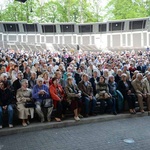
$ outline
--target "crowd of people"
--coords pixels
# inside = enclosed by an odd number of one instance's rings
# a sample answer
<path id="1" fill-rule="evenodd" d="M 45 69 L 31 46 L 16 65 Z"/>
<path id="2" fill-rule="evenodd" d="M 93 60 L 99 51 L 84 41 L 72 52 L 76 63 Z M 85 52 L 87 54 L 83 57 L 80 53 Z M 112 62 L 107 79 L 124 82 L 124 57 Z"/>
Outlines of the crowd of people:
<path id="1" fill-rule="evenodd" d="M 22 51 L 13 51 L 1 49 L 0 54 L 0 128 L 3 128 L 3 116 L 5 112 L 8 112 L 8 124 L 11 129 L 13 126 L 13 116 L 14 110 L 13 106 L 15 105 L 18 112 L 18 118 L 22 120 L 22 126 L 26 126 L 30 124 L 30 118 L 34 118 L 35 111 L 38 115 L 41 122 L 47 121 L 51 121 L 51 114 L 55 108 L 54 118 L 58 123 L 65 117 L 67 109 L 70 109 L 74 114 L 74 118 L 77 122 L 83 117 L 96 116 L 95 109 L 98 101 L 100 103 L 99 114 L 111 114 L 116 115 L 124 111 L 126 102 L 128 105 L 129 113 L 134 114 L 136 113 L 135 106 L 136 99 L 139 104 L 139 112 L 144 113 L 143 101 L 147 102 L 147 108 L 149 115 L 150 109 L 150 52 L 146 51 L 142 52 L 129 51 L 119 52 L 81 52 L 83 51 L 71 52 L 66 51 L 58 52 L 54 52 L 46 51 L 42 53 L 25 53 Z"/>

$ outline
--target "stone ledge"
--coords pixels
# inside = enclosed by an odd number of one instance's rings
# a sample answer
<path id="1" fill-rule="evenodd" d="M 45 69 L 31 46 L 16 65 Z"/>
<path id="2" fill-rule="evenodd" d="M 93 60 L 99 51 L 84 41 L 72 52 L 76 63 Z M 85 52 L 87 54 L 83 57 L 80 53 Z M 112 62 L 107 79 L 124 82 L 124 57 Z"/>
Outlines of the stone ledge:
<path id="1" fill-rule="evenodd" d="M 37 131 L 46 129 L 57 128 L 72 126 L 80 125 L 85 124 L 97 122 L 101 122 L 114 120 L 127 118 L 131 118 L 138 117 L 147 116 L 148 114 L 146 111 L 144 114 L 138 113 L 134 115 L 128 114 L 119 114 L 115 116 L 116 115 L 98 115 L 93 117 L 83 118 L 79 121 L 76 121 L 72 119 L 74 118 L 70 118 L 61 122 L 55 122 L 55 121 L 43 123 L 35 122 L 37 123 L 32 123 L 26 127 L 22 127 L 21 125 L 17 126 L 13 127 L 15 128 L 11 128 L 5 127 L 7 128 L 0 129 L 0 136 L 4 136 L 13 134 L 29 132 Z"/>

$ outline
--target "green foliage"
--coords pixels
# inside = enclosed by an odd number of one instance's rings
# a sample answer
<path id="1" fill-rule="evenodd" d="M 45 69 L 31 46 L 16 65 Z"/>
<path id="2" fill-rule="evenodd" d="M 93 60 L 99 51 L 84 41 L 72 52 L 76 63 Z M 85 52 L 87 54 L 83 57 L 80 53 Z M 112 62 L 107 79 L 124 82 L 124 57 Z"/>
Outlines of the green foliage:
<path id="1" fill-rule="evenodd" d="M 0 11 L 0 21 L 19 21 L 32 22 L 47 23 L 68 22 L 84 23 L 91 22 L 99 22 L 105 20 L 116 20 L 134 18 L 138 18 L 149 17 L 150 15 L 150 0 L 106 0 L 109 1 L 106 7 L 104 9 L 101 5 L 104 0 L 49 0 L 45 3 L 41 4 L 42 0 L 27 0 L 27 2 L 23 3 L 14 0 L 12 3 L 8 3 L 7 7 L 4 9 Z"/>
<path id="2" fill-rule="evenodd" d="M 148 0 L 110 0 L 107 6 L 106 7 L 108 11 L 107 17 L 110 19 L 114 19 L 116 20 L 121 19 L 138 18 L 148 17 L 150 14 L 150 1 Z"/>
<path id="3" fill-rule="evenodd" d="M 5 9 L 1 11 L 0 16 L 1 21 L 18 21 L 35 22 L 39 22 L 43 23 L 50 22 L 54 23 L 57 22 L 78 22 L 76 23 L 83 22 L 96 22 L 98 17 L 101 19 L 99 15 L 90 8 L 91 6 L 91 4 L 85 0 L 49 0 L 48 2 L 41 4 L 42 3 L 38 0 L 29 0 L 25 3 L 21 3 L 17 1 L 12 2 L 14 3 L 7 4 L 9 5 Z"/>

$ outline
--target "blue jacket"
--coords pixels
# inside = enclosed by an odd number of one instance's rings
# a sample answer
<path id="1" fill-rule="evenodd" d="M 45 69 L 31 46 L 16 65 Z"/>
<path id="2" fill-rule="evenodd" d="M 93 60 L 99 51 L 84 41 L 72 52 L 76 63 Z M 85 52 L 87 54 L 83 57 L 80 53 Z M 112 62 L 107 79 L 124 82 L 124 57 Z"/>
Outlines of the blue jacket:
<path id="1" fill-rule="evenodd" d="M 50 98 L 49 88 L 45 85 L 44 84 L 40 87 L 37 85 L 34 86 L 32 92 L 32 98 L 36 101 L 42 102 L 43 99 Z M 46 93 L 44 95 L 40 95 L 37 93 L 41 90 L 45 90 Z"/>

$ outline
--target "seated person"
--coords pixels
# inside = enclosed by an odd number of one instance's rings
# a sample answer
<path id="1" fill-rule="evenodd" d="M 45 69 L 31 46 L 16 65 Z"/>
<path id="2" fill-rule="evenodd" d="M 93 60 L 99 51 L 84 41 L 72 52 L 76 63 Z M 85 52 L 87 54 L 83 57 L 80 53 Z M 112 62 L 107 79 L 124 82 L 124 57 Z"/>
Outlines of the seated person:
<path id="1" fill-rule="evenodd" d="M 116 107 L 116 105 L 117 101 L 116 103 L 117 99 L 117 82 L 116 84 L 115 79 L 113 75 L 110 75 L 109 78 L 108 82 L 109 92 L 110 93 L 112 97 L 113 107 L 113 113 L 116 114 L 117 114 Z"/>
<path id="2" fill-rule="evenodd" d="M 70 105 L 71 103 L 71 107 L 74 112 L 74 119 L 77 121 L 81 120 L 80 119 L 80 117 L 84 117 L 80 114 L 81 110 L 82 103 L 81 100 L 81 90 L 80 92 L 76 84 L 73 83 L 73 79 L 72 77 L 68 77 L 67 81 L 67 85 L 65 89 L 67 97 L 67 101 L 68 101 Z"/>
<path id="3" fill-rule="evenodd" d="M 7 111 L 8 111 L 8 123 L 10 128 L 14 127 L 13 126 L 13 109 L 11 105 L 12 100 L 13 98 L 12 93 L 7 86 L 6 82 L 2 81 L 0 83 L 0 128 L 1 130 L 2 126 L 3 121 L 2 123 L 3 110 L 4 112 Z"/>
<path id="4" fill-rule="evenodd" d="M 128 80 L 127 79 L 127 75 L 123 73 L 121 76 L 121 81 L 119 81 L 118 86 L 118 88 L 117 88 L 122 94 L 124 98 L 124 100 L 126 100 L 128 104 L 129 108 L 129 112 L 132 114 L 135 114 L 136 113 L 135 108 L 135 101 L 136 97 L 135 96 L 133 87 L 130 81 Z"/>
<path id="5" fill-rule="evenodd" d="M 43 78 L 38 77 L 37 79 L 37 83 L 33 88 L 32 93 L 32 97 L 35 101 L 36 108 L 35 109 L 41 120 L 41 122 L 44 122 L 45 120 L 44 114 L 41 108 L 42 108 L 43 100 L 45 99 L 49 99 L 50 97 L 49 89 L 48 89 L 47 85 L 44 84 L 43 82 L 44 82 Z M 53 108 L 54 107 L 48 107 L 47 110 L 48 108 L 47 115 L 47 120 L 48 122 L 51 121 L 51 115 Z"/>
<path id="6" fill-rule="evenodd" d="M 94 111 L 95 109 L 96 103 L 96 99 L 93 95 L 93 89 L 91 84 L 88 80 L 88 76 L 87 74 L 83 74 L 82 78 L 83 79 L 79 82 L 78 87 L 82 93 L 82 100 L 85 106 L 85 117 L 88 117 L 89 113 L 91 115 L 95 115 Z M 91 104 L 90 110 L 89 108 L 90 102 Z"/>
<path id="7" fill-rule="evenodd" d="M 28 81 L 27 79 L 23 79 L 22 81 L 21 79 L 21 88 L 17 90 L 16 98 L 17 100 L 17 109 L 19 113 L 18 116 L 19 114 L 19 119 L 23 120 L 22 121 L 22 126 L 24 126 L 24 127 L 28 125 L 29 123 L 29 118 L 30 114 L 32 119 L 33 118 L 34 110 L 34 108 L 30 107 L 32 108 L 26 108 L 25 105 L 26 102 L 32 101 L 32 93 L 31 89 L 28 88 Z"/>
<path id="8" fill-rule="evenodd" d="M 148 107 L 148 111 L 150 111 L 150 97 L 148 97 L 146 93 L 144 91 L 144 85 L 142 81 L 143 80 L 143 76 L 142 73 L 138 73 L 136 76 L 136 80 L 135 78 L 132 82 L 132 85 L 138 98 L 138 101 L 141 113 L 144 113 L 143 100 L 146 100 L 147 102 Z"/>
<path id="9" fill-rule="evenodd" d="M 51 96 L 53 100 L 54 106 L 54 108 L 56 108 L 55 120 L 58 122 L 60 122 L 62 117 L 65 113 L 66 107 L 67 107 L 67 103 L 64 99 L 65 93 L 64 95 L 64 91 L 62 87 L 59 83 L 59 80 L 55 77 L 53 78 L 52 79 L 52 83 L 49 89 L 50 91 Z"/>
<path id="10" fill-rule="evenodd" d="M 93 72 L 93 76 L 91 77 L 89 81 L 91 82 L 93 89 L 93 94 L 95 97 L 96 93 L 96 84 L 98 83 L 99 79 L 98 75 L 97 70 L 94 70 Z"/>
<path id="11" fill-rule="evenodd" d="M 113 111 L 112 107 L 113 108 L 112 96 L 111 95 L 109 92 L 109 88 L 107 82 L 106 84 L 105 78 L 104 76 L 100 76 L 100 79 L 96 86 L 97 93 L 96 96 L 97 100 L 101 102 L 101 107 L 100 109 L 101 113 L 106 113 L 104 112 L 110 113 L 112 112 L 115 114 L 117 113 L 113 112 Z M 107 108 L 106 106 L 107 103 Z"/>

